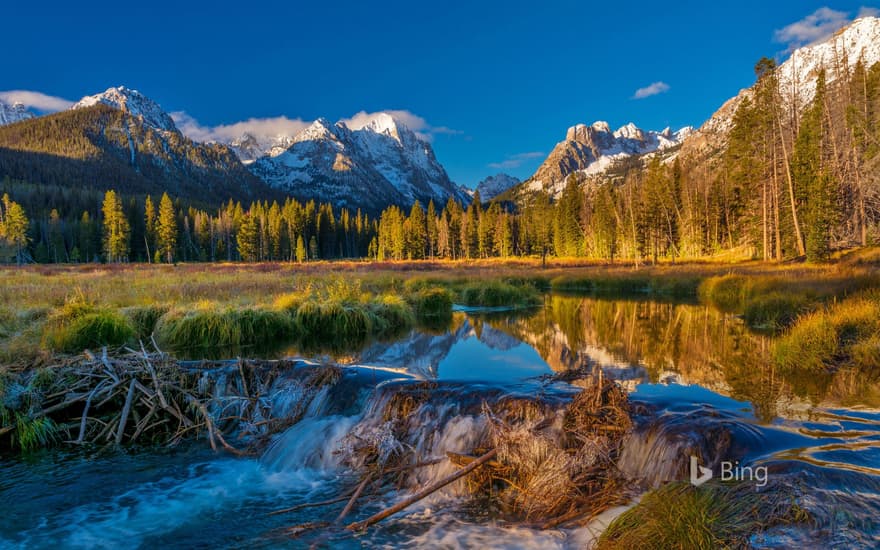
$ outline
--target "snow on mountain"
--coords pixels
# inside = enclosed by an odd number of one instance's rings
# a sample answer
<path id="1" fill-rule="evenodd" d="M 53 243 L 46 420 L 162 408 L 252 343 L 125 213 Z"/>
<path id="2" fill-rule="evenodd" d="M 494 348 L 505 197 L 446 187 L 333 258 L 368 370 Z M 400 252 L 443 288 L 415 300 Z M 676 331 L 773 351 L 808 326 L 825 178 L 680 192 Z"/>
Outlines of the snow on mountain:
<path id="1" fill-rule="evenodd" d="M 818 73 L 824 68 L 826 72 L 826 78 L 829 84 L 841 77 L 847 78 L 860 59 L 867 68 L 880 61 L 880 17 L 862 17 L 837 32 L 830 39 L 796 49 L 776 70 L 782 101 L 795 112 L 801 113 L 814 97 Z M 730 99 L 701 126 L 697 133 L 700 145 L 724 143 L 727 134 L 732 127 L 734 114 L 744 98 L 752 95 L 752 87 L 740 91 L 738 95 Z"/>
<path id="2" fill-rule="evenodd" d="M 146 124 L 156 129 L 172 132 L 177 132 L 177 128 L 172 119 L 159 105 L 136 90 L 129 89 L 123 86 L 109 88 L 100 94 L 84 97 L 70 108 L 74 109 L 85 108 L 101 103 L 123 111 L 133 116 L 141 118 Z"/>
<path id="3" fill-rule="evenodd" d="M 27 110 L 24 104 L 18 102 L 11 104 L 4 102 L 0 99 L 0 125 L 10 124 L 34 117 L 33 113 Z"/>
<path id="4" fill-rule="evenodd" d="M 444 169 L 436 159 L 430 144 L 420 138 L 398 119 L 386 113 L 380 113 L 358 129 L 351 129 L 343 122 L 331 123 L 325 119 L 319 119 L 295 136 L 286 150 L 261 157 L 248 166 L 252 172 L 273 187 L 303 198 L 312 198 L 351 208 L 361 208 L 376 213 L 392 203 L 408 208 L 416 199 L 425 204 L 430 200 L 444 204 L 450 196 L 462 201 L 468 201 L 468 195 L 450 180 Z"/>
<path id="5" fill-rule="evenodd" d="M 513 176 L 504 173 L 500 173 L 493 176 L 490 176 L 480 181 L 474 192 L 479 192 L 481 201 L 486 201 L 490 200 L 521 183 L 521 180 Z"/>
<path id="6" fill-rule="evenodd" d="M 616 163 L 627 158 L 649 154 L 670 149 L 679 145 L 694 131 L 692 127 L 686 127 L 674 132 L 669 127 L 660 132 L 643 130 L 630 123 L 612 132 L 608 123 L 604 121 L 597 121 L 591 125 L 579 124 L 568 129 L 565 140 L 558 143 L 544 162 L 526 184 L 529 190 L 545 190 L 554 195 L 561 193 L 568 175 L 577 172 L 587 175 L 599 175 L 605 172 Z"/>
<path id="7" fill-rule="evenodd" d="M 279 134 L 271 137 L 261 136 L 256 136 L 250 133 L 245 133 L 228 144 L 244 165 L 247 165 L 264 156 L 276 156 L 284 152 L 294 141 L 294 136 Z"/>

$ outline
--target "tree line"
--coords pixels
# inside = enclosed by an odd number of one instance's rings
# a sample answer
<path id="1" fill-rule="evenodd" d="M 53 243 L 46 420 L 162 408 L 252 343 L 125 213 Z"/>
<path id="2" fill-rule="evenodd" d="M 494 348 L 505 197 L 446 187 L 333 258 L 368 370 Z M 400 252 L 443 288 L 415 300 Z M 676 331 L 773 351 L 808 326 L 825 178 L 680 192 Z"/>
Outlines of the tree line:
<path id="1" fill-rule="evenodd" d="M 0 250 L 5 260 L 46 262 L 119 261 L 171 262 L 178 261 L 302 261 L 339 258 L 406 259 L 467 259 L 520 256 L 556 256 L 645 261 L 702 257 L 733 249 L 766 261 L 802 257 L 812 261 L 827 260 L 833 249 L 878 243 L 880 234 L 880 63 L 869 68 L 860 60 L 851 66 L 844 54 L 833 66 L 819 73 L 812 101 L 801 106 L 798 90 L 782 87 L 775 62 L 765 58 L 755 65 L 756 83 L 737 106 L 725 144 L 713 150 L 621 162 L 608 178 L 588 178 L 578 173 L 570 174 L 557 197 L 541 191 L 523 196 L 517 203 L 495 201 L 483 205 L 478 193 L 468 205 L 451 200 L 442 205 L 414 203 L 407 211 L 393 204 L 376 217 L 309 201 L 256 201 L 247 206 L 231 201 L 212 211 L 169 196 L 126 197 L 110 190 L 104 194 L 4 180 L 1 188 L 22 204 L 5 197 L 0 208 Z M 801 82 L 800 75 L 791 75 L 790 82 Z M 24 211 L 37 214 L 28 221 Z"/>

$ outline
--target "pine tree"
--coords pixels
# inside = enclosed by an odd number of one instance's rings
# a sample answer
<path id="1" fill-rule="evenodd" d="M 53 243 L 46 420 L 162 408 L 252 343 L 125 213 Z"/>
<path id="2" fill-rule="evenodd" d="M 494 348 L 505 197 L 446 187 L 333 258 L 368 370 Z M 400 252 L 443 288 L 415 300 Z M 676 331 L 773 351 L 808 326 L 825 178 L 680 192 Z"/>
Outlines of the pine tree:
<path id="1" fill-rule="evenodd" d="M 254 216 L 248 213 L 242 217 L 238 231 L 236 235 L 236 239 L 239 255 L 244 262 L 255 262 L 259 260 L 259 229 L 258 222 Z"/>
<path id="2" fill-rule="evenodd" d="M 308 260 L 305 244 L 304 240 L 302 235 L 299 235 L 296 240 L 296 251 L 295 253 L 297 262 L 302 263 Z"/>
<path id="3" fill-rule="evenodd" d="M 417 199 L 413 205 L 410 212 L 409 218 L 407 219 L 408 229 L 406 237 L 406 256 L 410 259 L 423 259 L 425 256 L 425 251 L 427 243 L 427 229 L 425 215 L 420 203 Z"/>
<path id="4" fill-rule="evenodd" d="M 0 237 L 10 245 L 15 251 L 16 262 L 19 266 L 25 261 L 25 253 L 29 240 L 27 233 L 29 225 L 29 221 L 23 208 L 17 203 L 11 200 L 8 194 L 4 194 L 2 198 L 2 211 L 0 211 Z"/>
<path id="5" fill-rule="evenodd" d="M 107 262 L 112 263 L 122 262 L 128 260 L 129 250 L 130 226 L 124 211 L 122 201 L 115 191 L 110 190 L 105 193 L 102 209 L 104 234 L 103 239 L 104 252 Z"/>
<path id="6" fill-rule="evenodd" d="M 178 240 L 178 229 L 177 220 L 173 204 L 167 193 L 163 193 L 160 203 L 158 217 L 156 224 L 156 228 L 157 250 L 167 263 L 173 262 Z"/>

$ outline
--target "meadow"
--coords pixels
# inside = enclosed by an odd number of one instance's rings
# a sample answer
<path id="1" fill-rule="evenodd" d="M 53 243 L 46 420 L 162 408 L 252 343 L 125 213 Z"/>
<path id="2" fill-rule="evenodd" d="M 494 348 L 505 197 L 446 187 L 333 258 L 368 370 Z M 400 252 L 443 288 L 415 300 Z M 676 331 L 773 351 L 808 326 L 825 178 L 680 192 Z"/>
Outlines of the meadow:
<path id="1" fill-rule="evenodd" d="M 0 271 L 0 365 L 17 369 L 40 366 L 59 354 L 77 354 L 86 349 L 138 347 L 141 342 L 173 351 L 255 346 L 283 338 L 295 339 L 304 344 L 351 344 L 375 337 L 392 336 L 419 324 L 441 328 L 456 304 L 472 307 L 532 307 L 541 304 L 545 292 L 587 294 L 599 296 L 648 296 L 661 299 L 699 301 L 741 318 L 753 330 L 782 334 L 774 357 L 782 368 L 830 369 L 846 364 L 868 369 L 880 362 L 880 250 L 866 249 L 841 255 L 828 264 L 740 262 L 736 263 L 699 262 L 657 265 L 609 264 L 560 260 L 543 265 L 538 259 L 463 261 L 264 263 L 260 264 L 86 265 L 8 267 Z"/>

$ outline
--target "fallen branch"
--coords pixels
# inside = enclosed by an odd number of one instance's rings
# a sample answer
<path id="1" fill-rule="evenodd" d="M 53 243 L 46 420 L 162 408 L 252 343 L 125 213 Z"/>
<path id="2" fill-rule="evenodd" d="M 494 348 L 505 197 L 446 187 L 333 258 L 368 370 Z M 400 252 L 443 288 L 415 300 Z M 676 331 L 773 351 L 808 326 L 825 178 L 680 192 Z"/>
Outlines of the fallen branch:
<path id="1" fill-rule="evenodd" d="M 497 455 L 497 449 L 492 449 L 460 470 L 428 487 L 395 505 L 362 521 L 349 524 L 346 528 L 350 530 L 362 530 L 402 510 L 423 499 L 449 484 L 467 475 Z"/>

